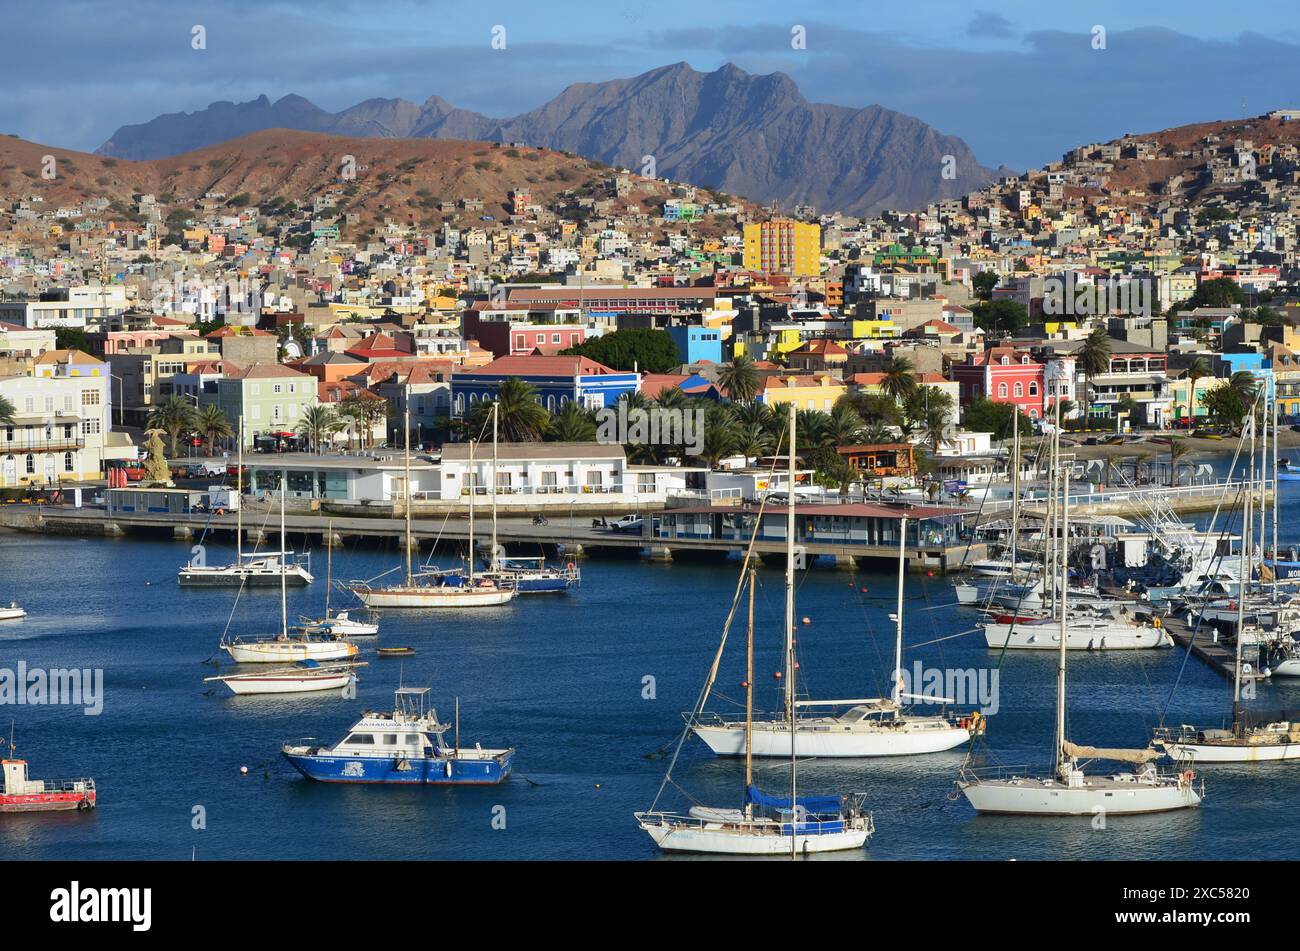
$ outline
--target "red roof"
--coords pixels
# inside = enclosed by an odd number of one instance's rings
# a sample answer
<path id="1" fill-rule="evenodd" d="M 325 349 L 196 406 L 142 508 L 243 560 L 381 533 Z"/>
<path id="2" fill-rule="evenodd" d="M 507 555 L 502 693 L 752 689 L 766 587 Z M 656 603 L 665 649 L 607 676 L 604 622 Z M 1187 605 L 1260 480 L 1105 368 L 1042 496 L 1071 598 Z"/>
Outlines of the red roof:
<path id="1" fill-rule="evenodd" d="M 616 371 L 586 357 L 575 355 L 563 355 L 547 356 L 530 354 L 503 356 L 484 366 L 463 371 L 467 375 L 501 375 L 528 376 L 532 375 L 551 376 L 605 375 L 625 371 Z"/>

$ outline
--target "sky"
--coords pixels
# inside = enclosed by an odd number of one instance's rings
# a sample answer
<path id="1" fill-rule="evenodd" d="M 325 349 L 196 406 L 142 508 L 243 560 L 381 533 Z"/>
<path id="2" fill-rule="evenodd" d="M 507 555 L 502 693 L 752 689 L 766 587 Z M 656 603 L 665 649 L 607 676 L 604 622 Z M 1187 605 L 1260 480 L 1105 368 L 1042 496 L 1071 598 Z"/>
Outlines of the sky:
<path id="1" fill-rule="evenodd" d="M 1262 0 L 1247 7 L 1194 0 L 991 2 L 840 0 L 782 3 L 765 0 L 554 0 L 550 3 L 446 0 L 25 0 L 0 3 L 0 132 L 64 148 L 94 150 L 121 125 L 146 121 L 161 113 L 195 111 L 214 101 L 301 95 L 332 112 L 374 97 L 401 97 L 420 103 L 432 95 L 497 118 L 536 108 L 571 83 L 607 81 L 682 60 L 705 72 L 730 62 L 752 73 L 786 72 L 810 101 L 858 107 L 876 104 L 918 117 L 944 133 L 963 137 L 984 165 L 1024 169 L 1056 159 L 1074 145 L 1184 124 L 1300 107 L 1300 7 L 1292 0 Z"/>

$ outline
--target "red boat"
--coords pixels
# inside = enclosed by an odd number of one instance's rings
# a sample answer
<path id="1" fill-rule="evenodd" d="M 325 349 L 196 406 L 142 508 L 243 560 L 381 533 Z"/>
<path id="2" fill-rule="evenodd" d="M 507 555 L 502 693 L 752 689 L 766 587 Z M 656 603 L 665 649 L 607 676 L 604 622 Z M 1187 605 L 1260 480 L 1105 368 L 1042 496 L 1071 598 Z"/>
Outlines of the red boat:
<path id="1" fill-rule="evenodd" d="M 96 793 L 94 781 L 87 778 L 71 780 L 45 781 L 28 779 L 27 761 L 13 758 L 14 746 L 10 740 L 10 758 L 0 760 L 0 766 L 3 770 L 3 790 L 0 794 L 0 813 L 19 812 L 79 810 L 83 811 L 96 807 Z"/>

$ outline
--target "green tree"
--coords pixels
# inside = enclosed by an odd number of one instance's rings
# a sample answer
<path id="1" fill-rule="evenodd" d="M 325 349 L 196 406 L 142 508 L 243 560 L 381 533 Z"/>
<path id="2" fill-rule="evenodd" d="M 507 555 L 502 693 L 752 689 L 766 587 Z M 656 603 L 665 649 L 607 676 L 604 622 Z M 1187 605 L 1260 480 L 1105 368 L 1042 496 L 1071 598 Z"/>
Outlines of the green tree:
<path id="1" fill-rule="evenodd" d="M 165 431 L 168 435 L 170 443 L 170 456 L 175 457 L 177 453 L 177 441 L 181 434 L 195 431 L 197 415 L 193 404 L 187 399 L 174 394 L 153 408 L 148 418 L 148 427 Z"/>
<path id="2" fill-rule="evenodd" d="M 1189 310 L 1201 307 L 1223 308 L 1243 304 L 1245 297 L 1240 285 L 1230 278 L 1218 278 L 1201 282 L 1192 296 L 1179 309 Z"/>
<path id="3" fill-rule="evenodd" d="M 1084 407 L 1090 407 L 1093 399 L 1092 382 L 1094 376 L 1107 372 L 1110 368 L 1112 348 L 1110 336 L 1104 327 L 1094 327 L 1076 354 L 1077 368 L 1085 374 Z"/>
<path id="4" fill-rule="evenodd" d="M 55 344 L 57 349 L 74 349 L 89 353 L 90 346 L 84 329 L 77 327 L 55 327 Z"/>
<path id="5" fill-rule="evenodd" d="M 642 372 L 665 373 L 679 365 L 683 361 L 676 344 L 667 331 L 643 328 L 629 328 L 592 338 L 577 346 L 560 351 L 563 355 L 578 355 L 586 357 L 612 369 L 623 371 L 638 370 Z"/>
<path id="6" fill-rule="evenodd" d="M 999 275 L 992 271 L 980 271 L 972 279 L 972 286 L 978 300 L 987 301 L 991 299 L 992 290 L 997 286 L 1000 280 Z"/>
<path id="7" fill-rule="evenodd" d="M 547 431 L 550 421 L 550 415 L 540 402 L 537 389 L 531 384 L 516 377 L 510 377 L 503 381 L 498 388 L 496 399 L 498 407 L 498 438 L 504 442 L 531 442 L 540 440 Z M 467 415 L 467 431 L 472 439 L 491 439 L 491 415 L 492 400 L 481 400 L 475 403 Z"/>
<path id="8" fill-rule="evenodd" d="M 296 432 L 305 438 L 312 450 L 318 453 L 328 437 L 339 430 L 341 423 L 331 406 L 320 404 L 314 404 L 306 407 L 296 427 Z"/>
<path id="9" fill-rule="evenodd" d="M 1013 334 L 1018 332 L 1028 325 L 1029 321 L 1028 313 L 1023 305 L 1018 302 L 1006 299 L 980 303 L 972 307 L 974 324 L 987 332 L 999 331 Z"/>
<path id="10" fill-rule="evenodd" d="M 1240 432 L 1241 423 L 1249 409 L 1249 404 L 1240 391 L 1229 385 L 1219 385 L 1201 394 L 1200 400 L 1210 417 L 1219 424 Z"/>
<path id="11" fill-rule="evenodd" d="M 721 367 L 718 376 L 718 383 L 727 397 L 737 403 L 750 403 L 756 396 L 760 383 L 760 375 L 752 358 L 744 354 L 735 357 L 732 362 Z"/>
<path id="12" fill-rule="evenodd" d="M 1170 487 L 1178 487 L 1178 468 L 1180 461 L 1192 451 L 1185 439 L 1172 439 L 1169 447 L 1170 465 Z"/>
<path id="13" fill-rule="evenodd" d="M 16 408 L 12 402 L 4 396 L 0 396 L 0 425 L 13 425 L 16 421 Z"/>
<path id="14" fill-rule="evenodd" d="M 198 409 L 195 421 L 195 430 L 203 436 L 207 444 L 206 449 L 209 456 L 214 454 L 216 440 L 228 438 L 233 435 L 233 429 L 229 420 L 221 409 L 212 403 Z"/>
<path id="15" fill-rule="evenodd" d="M 591 442 L 596 439 L 597 427 L 591 411 L 585 409 L 575 401 L 570 401 L 557 413 L 551 415 L 546 436 L 554 441 L 569 442 Z"/>
<path id="16" fill-rule="evenodd" d="M 913 393 L 917 386 L 914 365 L 909 357 L 899 356 L 893 356 L 887 366 L 880 384 L 880 389 L 896 403 L 900 403 Z"/>
<path id="17" fill-rule="evenodd" d="M 985 397 L 980 397 L 972 402 L 966 409 L 963 423 L 966 429 L 975 432 L 989 432 L 997 439 L 1011 438 L 1013 419 L 1017 420 L 1021 436 L 1032 435 L 1033 429 L 1032 424 L 1028 417 L 1013 404 L 995 402 Z"/>

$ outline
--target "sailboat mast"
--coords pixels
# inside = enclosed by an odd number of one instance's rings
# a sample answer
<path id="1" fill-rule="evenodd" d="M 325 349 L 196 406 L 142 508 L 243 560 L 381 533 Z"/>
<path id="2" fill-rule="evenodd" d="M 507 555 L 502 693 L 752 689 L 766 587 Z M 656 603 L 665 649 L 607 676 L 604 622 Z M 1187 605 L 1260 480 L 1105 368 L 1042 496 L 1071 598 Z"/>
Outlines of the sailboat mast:
<path id="1" fill-rule="evenodd" d="M 747 792 L 752 782 L 752 750 L 753 674 L 754 607 L 756 570 L 751 568 L 749 574 L 748 609 L 747 661 L 746 670 L 746 723 L 745 746 L 745 787 Z"/>
<path id="2" fill-rule="evenodd" d="M 408 404 L 404 413 L 404 485 L 405 507 L 404 517 L 405 525 L 405 539 L 404 543 L 405 553 L 406 584 L 409 588 L 413 584 L 412 561 L 412 520 L 410 451 L 410 415 Z"/>
<path id="3" fill-rule="evenodd" d="M 791 860 L 797 857 L 797 775 L 795 697 L 795 655 L 794 632 L 796 496 L 795 490 L 796 418 L 796 405 L 792 399 L 789 403 L 788 447 L 788 469 L 789 489 L 787 505 L 787 550 L 785 608 L 785 642 L 786 654 L 785 705 L 790 734 L 790 807 L 791 829 Z"/>
<path id="4" fill-rule="evenodd" d="M 1259 550 L 1261 559 L 1260 586 L 1261 594 L 1264 589 L 1263 560 L 1266 555 L 1266 543 L 1267 539 L 1266 528 L 1269 453 L 1268 408 L 1268 395 L 1266 389 L 1261 398 L 1263 402 L 1261 409 L 1261 454 L 1259 470 L 1259 530 L 1255 545 Z M 1274 434 L 1274 443 L 1277 435 Z"/>
<path id="5" fill-rule="evenodd" d="M 1274 495 L 1272 509 L 1272 534 L 1273 584 L 1274 604 L 1278 603 L 1279 560 L 1278 547 L 1278 535 L 1279 517 L 1278 508 L 1280 501 L 1278 474 L 1278 451 L 1279 447 L 1278 430 L 1278 409 L 1277 392 L 1273 389 L 1272 396 L 1272 423 L 1274 435 L 1272 465 L 1272 488 Z M 1271 378 L 1267 381 L 1270 386 L 1277 386 Z"/>
<path id="6" fill-rule="evenodd" d="M 1250 439 L 1249 472 L 1247 484 L 1248 505 L 1247 512 L 1251 513 L 1246 516 L 1243 531 L 1243 549 L 1245 572 L 1245 583 L 1244 592 L 1249 592 L 1251 585 L 1251 578 L 1254 556 L 1253 525 L 1250 524 L 1253 516 L 1253 496 L 1256 486 L 1256 474 L 1257 470 L 1256 447 L 1258 433 L 1255 418 L 1255 407 L 1253 404 L 1250 408 Z"/>
<path id="7" fill-rule="evenodd" d="M 906 546 L 905 545 L 907 520 L 905 516 L 900 519 L 899 528 L 899 554 L 896 613 L 896 638 L 892 698 L 896 705 L 901 705 L 902 695 L 902 672 L 901 668 L 902 654 L 903 625 L 904 582 Z"/>
<path id="8" fill-rule="evenodd" d="M 327 521 L 327 537 L 326 541 L 327 555 L 327 579 L 325 609 L 325 620 L 328 621 L 330 617 L 330 595 L 332 584 L 332 558 L 333 542 L 332 519 Z"/>
<path id="9" fill-rule="evenodd" d="M 1013 443 L 1011 457 L 1012 512 L 1011 535 L 1011 567 L 1010 572 L 1013 579 L 1017 576 L 1016 566 L 1017 562 L 1019 522 L 1019 501 L 1020 439 L 1019 426 L 1017 417 L 1013 430 Z"/>
<path id="10" fill-rule="evenodd" d="M 1248 423 L 1252 453 L 1244 504 L 1242 547 L 1242 556 L 1239 562 L 1238 575 L 1239 579 L 1237 599 L 1237 625 L 1235 641 L 1234 704 L 1234 724 L 1236 719 L 1236 706 L 1241 700 L 1241 688 L 1240 677 L 1242 661 L 1242 644 L 1244 636 L 1245 602 L 1249 580 L 1251 559 L 1248 554 L 1251 544 L 1253 484 L 1255 475 L 1253 461 L 1254 456 L 1255 424 L 1253 410 Z"/>
<path id="11" fill-rule="evenodd" d="M 499 401 L 494 401 L 492 407 L 492 433 L 493 439 L 490 480 L 491 504 L 491 540 L 490 567 L 496 568 L 497 552 L 497 473 L 498 431 L 498 415 Z"/>
<path id="12" fill-rule="evenodd" d="M 477 474 L 474 462 L 474 456 L 475 440 L 471 439 L 469 449 L 469 478 L 470 484 L 468 526 L 468 581 L 473 582 L 475 574 L 474 528 L 475 495 L 477 486 Z"/>
<path id="13" fill-rule="evenodd" d="M 279 521 L 280 547 L 280 552 L 278 568 L 280 574 L 281 600 L 281 633 L 286 638 L 288 633 L 287 618 L 286 542 L 285 535 L 285 488 L 287 480 L 286 473 L 280 472 L 280 517 Z"/>
<path id="14" fill-rule="evenodd" d="M 1061 543 L 1060 602 L 1061 612 L 1059 630 L 1060 645 L 1058 655 L 1056 735 L 1056 758 L 1058 776 L 1066 763 L 1065 747 L 1066 711 L 1066 659 L 1068 626 L 1067 613 L 1068 591 L 1068 520 L 1070 472 L 1063 467 L 1061 474 L 1063 493 L 1061 509 Z"/>
<path id="15" fill-rule="evenodd" d="M 237 497 L 236 511 L 237 519 L 237 529 L 236 533 L 237 555 L 236 566 L 242 564 L 242 510 L 244 492 L 245 488 L 243 484 L 244 473 L 243 460 L 244 430 L 244 419 L 241 413 L 239 420 L 239 428 L 237 452 L 237 473 L 236 477 Z"/>

